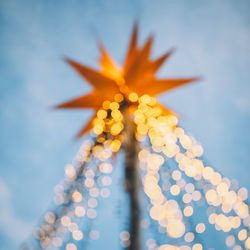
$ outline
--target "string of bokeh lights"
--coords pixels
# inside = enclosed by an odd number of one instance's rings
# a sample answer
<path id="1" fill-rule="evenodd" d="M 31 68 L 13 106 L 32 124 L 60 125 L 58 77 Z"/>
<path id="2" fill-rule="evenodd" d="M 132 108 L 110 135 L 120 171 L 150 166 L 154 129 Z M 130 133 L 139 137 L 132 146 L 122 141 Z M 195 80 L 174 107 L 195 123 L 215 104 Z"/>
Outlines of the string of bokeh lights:
<path id="1" fill-rule="evenodd" d="M 164 228 L 168 236 L 175 238 L 180 238 L 184 235 L 184 239 L 187 243 L 191 243 L 194 239 L 194 232 L 186 232 L 183 217 L 189 217 L 193 215 L 194 211 L 192 201 L 197 202 L 204 196 L 206 201 L 209 206 L 208 212 L 209 212 L 208 222 L 215 225 L 216 230 L 228 233 L 231 231 L 238 229 L 236 238 L 234 232 L 226 238 L 226 245 L 235 249 L 249 248 L 249 225 L 250 220 L 249 213 L 249 206 L 243 201 L 247 200 L 247 188 L 242 188 L 238 189 L 234 188 L 230 190 L 231 181 L 226 178 L 222 178 L 221 174 L 209 166 L 205 166 L 200 158 L 203 153 L 203 148 L 190 136 L 186 135 L 183 129 L 177 126 L 177 117 L 173 115 L 163 116 L 159 109 L 153 108 L 151 103 L 152 98 L 144 94 L 135 113 L 135 121 L 139 140 L 145 140 L 145 135 L 149 135 L 151 146 L 147 149 L 142 149 L 139 155 L 142 168 L 145 173 L 143 180 L 144 190 L 151 202 L 150 215 L 152 219 L 158 221 L 159 225 Z M 172 158 L 178 163 L 178 168 L 171 173 L 171 177 L 174 182 L 164 191 L 168 191 L 172 197 L 181 196 L 181 202 L 185 204 L 182 214 L 180 208 L 180 204 L 173 199 L 167 199 L 168 195 L 164 195 L 163 188 L 159 183 L 161 177 L 158 173 L 165 160 Z M 201 234 L 206 230 L 206 224 L 202 223 L 198 223 L 195 227 L 196 233 Z M 183 175 L 194 180 L 194 183 L 186 183 L 182 176 Z M 193 249 L 203 249 L 202 244 L 197 243 L 192 246 Z M 173 246 L 165 244 L 158 249 L 172 249 Z M 179 249 L 191 249 L 188 245 L 181 245 Z M 217 208 L 217 214 L 214 208 Z M 245 241 L 245 245 L 241 243 Z"/>
<path id="2" fill-rule="evenodd" d="M 65 180 L 55 187 L 54 208 L 46 213 L 34 233 L 36 241 L 41 248 L 47 249 L 65 247 L 66 250 L 73 250 L 80 249 L 84 240 L 96 240 L 100 237 L 97 229 L 89 229 L 87 225 L 91 228 L 92 221 L 99 215 L 98 206 L 101 198 L 107 198 L 110 194 L 109 187 L 112 183 L 112 172 L 114 168 L 111 161 L 122 147 L 124 134 L 124 112 L 129 112 L 136 126 L 135 136 L 141 148 L 138 156 L 142 188 L 150 204 L 148 208 L 149 218 L 159 225 L 159 233 L 165 237 L 159 244 L 157 235 L 147 240 L 145 245 L 149 249 L 168 250 L 166 249 L 195 250 L 207 249 L 208 244 L 205 239 L 199 240 L 209 224 L 214 225 L 215 229 L 226 233 L 225 243 L 227 247 L 231 247 L 235 250 L 250 249 L 250 219 L 246 188 L 240 188 L 211 167 L 206 165 L 202 160 L 203 148 L 193 137 L 188 135 L 178 124 L 178 117 L 172 113 L 167 113 L 157 104 L 156 99 L 147 95 L 139 96 L 135 93 L 130 93 L 128 99 L 133 104 L 128 107 L 123 94 L 115 94 L 113 102 L 104 101 L 101 109 L 97 110 L 97 115 L 93 122 L 93 128 L 90 133 L 94 139 L 85 141 L 74 161 L 65 168 Z M 198 211 L 195 204 L 200 202 L 207 205 L 207 220 L 196 224 L 189 225 L 192 218 Z M 130 233 L 125 229 L 120 235 L 122 248 L 128 248 L 130 244 Z M 142 220 L 142 228 L 147 229 L 149 225 L 148 221 Z M 174 162 L 176 167 L 170 168 L 167 163 L 170 159 Z M 172 239 L 171 245 L 167 239 Z M 162 172 L 166 167 L 166 173 Z"/>

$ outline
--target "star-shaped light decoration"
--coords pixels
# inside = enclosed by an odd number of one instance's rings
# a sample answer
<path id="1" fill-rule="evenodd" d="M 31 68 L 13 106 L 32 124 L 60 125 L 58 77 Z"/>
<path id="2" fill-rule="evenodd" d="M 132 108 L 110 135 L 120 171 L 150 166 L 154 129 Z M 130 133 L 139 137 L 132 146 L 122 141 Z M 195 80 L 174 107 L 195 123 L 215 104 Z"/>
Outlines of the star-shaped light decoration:
<path id="1" fill-rule="evenodd" d="M 79 97 L 59 105 L 55 108 L 66 109 L 94 109 L 95 113 L 89 121 L 78 134 L 77 137 L 81 137 L 92 128 L 95 119 L 98 112 L 101 117 L 105 116 L 102 109 L 107 110 L 111 102 L 117 102 L 122 109 L 134 106 L 139 105 L 139 97 L 147 98 L 149 96 L 154 97 L 162 93 L 181 86 L 191 82 L 197 81 L 200 78 L 180 78 L 158 79 L 155 75 L 159 69 L 172 53 L 173 49 L 167 52 L 160 57 L 154 60 L 150 59 L 151 48 L 153 41 L 153 36 L 150 36 L 144 45 L 140 49 L 137 44 L 138 36 L 138 25 L 135 23 L 133 30 L 129 46 L 123 67 L 118 66 L 116 62 L 111 58 L 101 43 L 99 45 L 101 56 L 99 62 L 101 67 L 99 72 L 95 70 L 70 59 L 65 59 L 80 75 L 92 85 L 93 91 L 88 94 Z M 168 114 L 172 112 L 161 105 L 161 104 L 153 100 L 155 106 L 159 107 Z M 100 134 L 101 129 L 99 130 L 97 125 L 96 133 Z"/>

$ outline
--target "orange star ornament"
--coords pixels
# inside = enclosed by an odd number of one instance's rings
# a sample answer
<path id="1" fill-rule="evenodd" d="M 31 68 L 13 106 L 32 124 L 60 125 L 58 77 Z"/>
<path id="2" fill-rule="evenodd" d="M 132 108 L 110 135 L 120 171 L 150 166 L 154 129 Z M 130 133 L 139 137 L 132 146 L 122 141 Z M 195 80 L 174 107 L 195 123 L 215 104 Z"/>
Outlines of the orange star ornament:
<path id="1" fill-rule="evenodd" d="M 87 81 L 92 85 L 93 91 L 87 94 L 56 106 L 56 108 L 65 109 L 84 109 L 89 108 L 95 110 L 95 114 L 77 135 L 77 137 L 81 137 L 93 127 L 93 122 L 96 116 L 97 111 L 102 107 L 105 101 L 113 101 L 115 96 L 123 100 L 125 107 L 128 107 L 136 105 L 139 96 L 148 95 L 152 97 L 191 82 L 199 80 L 197 77 L 191 78 L 165 79 L 157 79 L 155 75 L 159 69 L 166 60 L 172 54 L 173 50 L 168 51 L 160 57 L 154 60 L 150 60 L 150 54 L 153 41 L 153 36 L 149 37 L 145 43 L 140 49 L 137 45 L 138 37 L 138 27 L 135 23 L 133 30 L 129 46 L 123 67 L 118 66 L 116 62 L 111 58 L 101 43 L 99 41 L 99 47 L 101 54 L 99 61 L 100 65 L 100 71 L 97 71 L 91 68 L 67 58 L 65 60 Z M 164 112 L 171 112 L 158 103 L 156 104 L 166 111 Z"/>

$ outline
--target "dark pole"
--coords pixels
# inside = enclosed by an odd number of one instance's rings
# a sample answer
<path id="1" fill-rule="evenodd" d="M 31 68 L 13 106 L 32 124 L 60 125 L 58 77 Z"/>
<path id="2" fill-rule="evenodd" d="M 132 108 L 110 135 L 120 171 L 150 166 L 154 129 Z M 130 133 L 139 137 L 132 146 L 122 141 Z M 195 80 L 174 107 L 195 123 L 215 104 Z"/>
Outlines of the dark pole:
<path id="1" fill-rule="evenodd" d="M 131 120 L 129 113 L 129 111 L 125 111 L 124 117 L 126 122 L 124 122 L 125 126 L 124 146 L 125 154 L 125 188 L 129 195 L 130 203 L 130 240 L 131 242 L 129 250 L 140 250 L 140 211 L 139 192 L 140 180 L 139 182 L 138 161 L 138 143 L 135 137 L 135 124 Z"/>

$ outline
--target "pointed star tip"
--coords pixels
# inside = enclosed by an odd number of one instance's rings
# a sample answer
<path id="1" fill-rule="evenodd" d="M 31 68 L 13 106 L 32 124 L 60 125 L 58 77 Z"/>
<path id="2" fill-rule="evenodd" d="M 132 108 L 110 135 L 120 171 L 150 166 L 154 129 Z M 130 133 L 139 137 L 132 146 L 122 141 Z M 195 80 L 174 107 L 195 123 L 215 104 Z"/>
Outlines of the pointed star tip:
<path id="1" fill-rule="evenodd" d="M 155 36 L 153 33 L 151 33 L 148 38 L 148 42 L 152 44 L 153 44 Z"/>
<path id="2" fill-rule="evenodd" d="M 154 40 L 155 36 L 152 32 L 148 37 L 145 44 L 150 43 L 148 44 L 152 44 Z"/>
<path id="3" fill-rule="evenodd" d="M 73 61 L 69 58 L 65 56 L 63 56 L 62 59 L 63 61 L 69 64 Z"/>
<path id="4" fill-rule="evenodd" d="M 154 39 L 155 35 L 155 34 L 151 32 L 148 37 L 148 40 L 150 40 Z"/>
<path id="5" fill-rule="evenodd" d="M 102 42 L 100 38 L 96 38 L 96 42 L 99 49 L 102 50 L 104 47 Z"/>
<path id="6" fill-rule="evenodd" d="M 176 47 L 172 47 L 169 51 L 170 54 L 172 54 L 176 52 L 177 50 L 177 48 Z"/>
<path id="7" fill-rule="evenodd" d="M 78 135 L 76 135 L 71 139 L 75 142 L 78 141 L 80 139 L 81 135 L 77 134 Z"/>
<path id="8" fill-rule="evenodd" d="M 138 19 L 136 19 L 133 24 L 132 33 L 132 38 L 133 36 L 137 37 L 138 35 L 139 26 L 139 22 Z"/>
<path id="9" fill-rule="evenodd" d="M 101 54 L 101 56 L 103 56 L 107 55 L 107 53 L 103 43 L 100 39 L 97 39 L 97 45 L 99 50 Z"/>
<path id="10" fill-rule="evenodd" d="M 50 106 L 49 109 L 51 111 L 52 111 L 56 110 L 60 108 L 59 105 L 52 105 L 54 106 Z"/>
<path id="11" fill-rule="evenodd" d="M 204 77 L 202 76 L 197 76 L 199 77 L 195 77 L 194 80 L 195 81 L 203 81 L 204 79 Z"/>
<path id="12" fill-rule="evenodd" d="M 137 18 L 136 17 L 133 23 L 133 25 L 134 29 L 138 29 L 139 23 L 139 19 Z"/>

